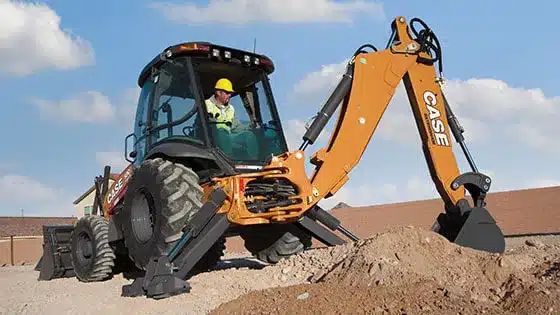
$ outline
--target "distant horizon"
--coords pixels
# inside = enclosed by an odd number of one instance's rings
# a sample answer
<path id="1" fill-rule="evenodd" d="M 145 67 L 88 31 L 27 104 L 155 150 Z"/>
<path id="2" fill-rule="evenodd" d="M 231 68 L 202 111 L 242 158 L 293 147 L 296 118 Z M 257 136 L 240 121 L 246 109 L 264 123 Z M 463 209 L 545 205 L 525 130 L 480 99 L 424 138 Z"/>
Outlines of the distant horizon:
<path id="1" fill-rule="evenodd" d="M 341 201 L 334 206 L 328 209 L 328 211 L 335 209 L 338 204 L 342 203 L 347 205 L 349 207 L 342 207 L 345 208 L 359 208 L 378 207 L 395 205 L 402 204 L 419 203 L 429 201 L 434 201 L 441 200 L 441 198 L 428 198 L 430 199 L 409 200 L 409 201 L 387 203 L 379 204 L 375 204 L 363 206 L 352 206 L 349 202 Z M 560 189 L 560 185 L 551 186 L 534 188 L 527 188 L 510 190 L 502 191 L 493 191 L 488 193 L 487 196 L 495 194 L 519 192 L 530 190 L 541 190 L 556 189 Z M 69 216 L 23 216 L 1 216 L 0 214 L 0 219 L 5 218 L 34 219 L 32 218 L 39 219 L 45 218 L 54 219 L 70 219 L 77 218 L 77 215 Z M 467 194 L 467 197 L 470 201 L 470 198 Z"/>

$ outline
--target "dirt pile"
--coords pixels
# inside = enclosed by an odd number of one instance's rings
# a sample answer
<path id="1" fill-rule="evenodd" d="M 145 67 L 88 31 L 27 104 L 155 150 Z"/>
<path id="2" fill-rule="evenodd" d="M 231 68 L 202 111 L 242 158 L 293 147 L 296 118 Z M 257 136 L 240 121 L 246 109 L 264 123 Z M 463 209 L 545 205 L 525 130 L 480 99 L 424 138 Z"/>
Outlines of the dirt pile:
<path id="1" fill-rule="evenodd" d="M 306 279 L 307 283 L 252 292 L 217 308 L 214 313 L 258 314 L 281 313 L 297 314 L 310 313 L 343 314 L 361 314 L 365 313 L 386 314 L 422 313 L 437 314 L 459 313 L 464 314 L 548 314 L 560 311 L 560 287 L 558 283 L 558 256 L 541 259 L 527 259 L 517 263 L 515 252 L 506 255 L 492 254 L 456 246 L 437 234 L 421 229 L 407 227 L 396 229 L 353 244 L 310 251 L 286 260 L 275 266 L 265 268 L 287 282 Z M 533 245 L 535 253 L 543 249 Z"/>

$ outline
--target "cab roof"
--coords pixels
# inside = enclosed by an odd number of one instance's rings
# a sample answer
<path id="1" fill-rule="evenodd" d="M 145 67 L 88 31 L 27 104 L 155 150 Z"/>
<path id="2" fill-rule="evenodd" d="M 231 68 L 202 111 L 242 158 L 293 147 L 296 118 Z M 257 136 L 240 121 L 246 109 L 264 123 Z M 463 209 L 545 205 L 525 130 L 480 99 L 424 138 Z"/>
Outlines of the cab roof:
<path id="1" fill-rule="evenodd" d="M 274 70 L 274 65 L 271 59 L 265 55 L 253 53 L 248 51 L 237 49 L 208 42 L 184 42 L 166 48 L 159 54 L 152 59 L 142 70 L 138 79 L 138 84 L 141 88 L 144 82 L 149 74 L 152 68 L 158 68 L 167 61 L 165 59 L 171 59 L 183 56 L 187 56 L 206 57 L 208 60 L 218 62 L 230 62 L 259 68 L 264 70 L 267 74 L 271 74 Z"/>

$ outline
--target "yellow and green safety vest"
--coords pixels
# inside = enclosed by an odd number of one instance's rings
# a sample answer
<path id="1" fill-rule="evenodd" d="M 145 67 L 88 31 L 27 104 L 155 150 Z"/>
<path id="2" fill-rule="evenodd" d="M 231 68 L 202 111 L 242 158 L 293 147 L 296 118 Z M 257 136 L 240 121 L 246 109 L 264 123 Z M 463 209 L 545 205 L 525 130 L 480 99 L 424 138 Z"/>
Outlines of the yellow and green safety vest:
<path id="1" fill-rule="evenodd" d="M 228 106 L 222 110 L 216 103 L 212 102 L 212 98 L 205 101 L 207 110 L 209 114 L 215 118 L 218 123 L 215 127 L 223 129 L 227 131 L 230 131 L 233 120 L 235 115 L 235 111 L 233 106 Z"/>

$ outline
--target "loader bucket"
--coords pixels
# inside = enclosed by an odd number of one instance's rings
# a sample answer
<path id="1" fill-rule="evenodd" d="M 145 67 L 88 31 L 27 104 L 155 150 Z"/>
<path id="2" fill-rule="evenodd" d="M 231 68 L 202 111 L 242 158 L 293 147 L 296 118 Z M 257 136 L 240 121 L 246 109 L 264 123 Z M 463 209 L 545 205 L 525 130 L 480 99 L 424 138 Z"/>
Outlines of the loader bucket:
<path id="1" fill-rule="evenodd" d="M 458 245 L 488 252 L 495 253 L 503 253 L 505 249 L 505 238 L 501 230 L 494 219 L 486 209 L 482 207 L 474 207 L 466 216 L 466 221 L 463 217 L 460 221 L 451 219 L 449 215 L 441 214 L 432 228 L 433 231 L 437 232 L 445 237 L 450 241 Z"/>
<path id="2" fill-rule="evenodd" d="M 40 272 L 38 280 L 50 280 L 56 278 L 75 277 L 71 259 L 71 234 L 73 230 L 74 226 L 43 226 L 43 254 L 36 266 L 35 269 Z"/>

